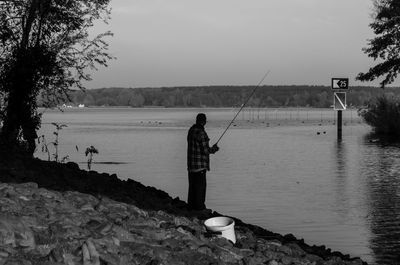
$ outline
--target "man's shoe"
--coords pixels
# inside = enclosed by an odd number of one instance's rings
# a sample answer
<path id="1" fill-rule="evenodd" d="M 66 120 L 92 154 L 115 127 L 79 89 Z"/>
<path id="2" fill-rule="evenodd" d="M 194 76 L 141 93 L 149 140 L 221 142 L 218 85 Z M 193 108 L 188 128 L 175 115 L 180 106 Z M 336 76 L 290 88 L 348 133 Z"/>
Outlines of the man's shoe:
<path id="1" fill-rule="evenodd" d="M 207 219 L 211 217 L 212 215 L 212 210 L 210 209 L 204 209 L 202 210 L 197 210 L 193 211 L 193 215 L 199 218 L 200 219 Z"/>

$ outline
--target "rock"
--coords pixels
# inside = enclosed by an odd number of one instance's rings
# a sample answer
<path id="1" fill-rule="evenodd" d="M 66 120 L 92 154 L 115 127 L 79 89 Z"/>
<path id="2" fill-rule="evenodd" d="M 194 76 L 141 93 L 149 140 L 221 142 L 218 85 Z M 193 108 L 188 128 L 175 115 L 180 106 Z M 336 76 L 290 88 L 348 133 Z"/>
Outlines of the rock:
<path id="1" fill-rule="evenodd" d="M 330 259 L 324 262 L 324 265 L 345 265 L 346 263 L 339 257 L 331 257 Z"/>
<path id="2" fill-rule="evenodd" d="M 69 253 L 65 253 L 67 254 L 63 254 L 63 263 L 67 265 L 76 265 L 78 261 L 78 258 Z"/>
<path id="3" fill-rule="evenodd" d="M 15 236 L 13 230 L 10 226 L 10 225 L 1 221 L 0 222 L 0 245 L 1 247 L 6 246 L 10 246 L 15 247 L 16 245 L 16 241 Z"/>
<path id="4" fill-rule="evenodd" d="M 28 182 L 26 183 L 22 183 L 18 185 L 15 189 L 18 193 L 26 195 L 31 196 L 33 192 L 37 189 L 38 189 L 38 184 L 33 182 Z"/>
<path id="5" fill-rule="evenodd" d="M 29 261 L 21 258 L 18 258 L 14 259 L 10 259 L 5 262 L 4 265 L 31 265 L 33 264 Z"/>
<path id="6" fill-rule="evenodd" d="M 294 243 L 289 243 L 285 245 L 285 246 L 289 248 L 291 253 L 291 256 L 298 257 L 305 255 L 306 253 L 300 246 Z"/>
<path id="7" fill-rule="evenodd" d="M 30 201 L 30 199 L 25 196 L 21 195 L 23 196 L 19 196 L 18 199 L 25 201 Z"/>
<path id="8" fill-rule="evenodd" d="M 252 250 L 250 249 L 240 249 L 240 255 L 244 257 L 247 257 L 252 256 L 256 253 Z"/>
<path id="9" fill-rule="evenodd" d="M 15 199 L 12 199 L 5 197 L 1 198 L 0 199 L 0 212 L 2 213 L 17 214 L 22 211 L 22 207 L 21 206 Z"/>
<path id="10" fill-rule="evenodd" d="M 293 254 L 292 249 L 285 245 L 281 246 L 278 249 L 278 251 L 283 253 L 289 256 L 292 256 Z"/>
<path id="11" fill-rule="evenodd" d="M 349 262 L 346 262 L 346 264 L 355 265 L 363 265 L 363 261 L 361 259 L 357 258 L 358 259 L 355 259 Z"/>
<path id="12" fill-rule="evenodd" d="M 278 265 L 280 264 L 276 261 L 274 260 L 270 260 L 272 261 L 269 261 L 268 265 Z"/>
<path id="13" fill-rule="evenodd" d="M 281 252 L 277 252 L 268 250 L 266 251 L 265 252 L 264 250 L 263 255 L 266 257 L 271 260 L 279 260 L 281 259 L 286 255 Z"/>
<path id="14" fill-rule="evenodd" d="M 113 236 L 119 240 L 119 242 L 136 242 L 136 239 L 134 235 L 128 231 L 123 228 L 119 226 L 112 226 Z"/>
<path id="15" fill-rule="evenodd" d="M 1 250 L 0 251 L 0 259 L 2 259 L 7 258 L 10 254 L 8 252 Z"/>
<path id="16" fill-rule="evenodd" d="M 243 256 L 237 255 L 227 249 L 222 248 L 221 247 L 217 253 L 216 251 L 216 255 L 222 262 L 229 263 L 239 263 L 239 261 L 243 259 Z"/>
<path id="17" fill-rule="evenodd" d="M 211 248 L 209 246 L 203 245 L 204 246 L 200 246 L 197 250 L 199 252 L 208 256 L 212 256 L 213 253 L 212 252 Z"/>
<path id="18" fill-rule="evenodd" d="M 255 265 L 264 264 L 268 264 L 268 259 L 266 257 L 262 256 L 259 256 L 255 257 L 246 257 L 243 259 L 244 263 L 244 264 L 249 265 Z"/>
<path id="19" fill-rule="evenodd" d="M 55 247 L 55 244 L 46 244 L 42 245 L 37 245 L 36 248 L 36 254 L 42 257 L 48 256 Z"/>
<path id="20" fill-rule="evenodd" d="M 51 250 L 49 257 L 51 261 L 60 262 L 58 263 L 64 262 L 64 257 L 62 251 L 62 249 L 60 248 L 55 248 Z M 67 258 L 68 259 L 69 255 Z"/>
<path id="21" fill-rule="evenodd" d="M 297 261 L 298 263 L 298 259 L 295 258 L 290 256 L 285 256 L 281 258 L 280 263 L 284 264 L 282 265 L 287 265 L 296 264 Z"/>
<path id="22" fill-rule="evenodd" d="M 189 218 L 184 217 L 180 217 L 176 216 L 178 217 L 174 217 L 174 224 L 177 226 L 188 226 L 192 225 L 193 222 L 188 219 Z"/>
<path id="23" fill-rule="evenodd" d="M 97 251 L 93 243 L 89 238 L 83 245 L 82 248 L 83 261 L 83 265 L 100 265 L 99 253 Z"/>
<path id="24" fill-rule="evenodd" d="M 311 254 L 306 254 L 305 259 L 309 260 L 311 262 L 315 262 L 317 263 L 322 261 L 323 259 L 321 257 Z"/>
<path id="25" fill-rule="evenodd" d="M 260 256 L 262 257 L 246 257 L 242 260 L 245 262 L 243 263 L 247 265 L 251 265 L 268 264 L 268 259 L 266 257 Z"/>
<path id="26" fill-rule="evenodd" d="M 91 203 L 85 203 L 87 204 L 82 204 L 84 205 L 80 206 L 80 210 L 85 211 L 95 211 L 95 210 Z"/>
<path id="27" fill-rule="evenodd" d="M 21 218 L 15 217 L 14 216 L 0 215 L 0 246 L 6 246 L 8 245 L 14 247 L 21 247 L 25 251 L 29 251 L 35 249 L 35 241 L 33 233 L 30 228 L 26 226 L 22 221 L 21 223 Z"/>
<path id="28" fill-rule="evenodd" d="M 33 192 L 33 196 L 35 195 L 49 199 L 58 199 L 56 198 L 60 196 L 56 196 L 59 195 L 58 193 L 54 192 L 48 190 L 43 188 L 40 188 L 38 189 Z"/>
<path id="29" fill-rule="evenodd" d="M 80 166 L 76 163 L 72 162 L 67 162 L 66 165 L 67 167 L 73 170 L 80 170 L 79 167 Z"/>

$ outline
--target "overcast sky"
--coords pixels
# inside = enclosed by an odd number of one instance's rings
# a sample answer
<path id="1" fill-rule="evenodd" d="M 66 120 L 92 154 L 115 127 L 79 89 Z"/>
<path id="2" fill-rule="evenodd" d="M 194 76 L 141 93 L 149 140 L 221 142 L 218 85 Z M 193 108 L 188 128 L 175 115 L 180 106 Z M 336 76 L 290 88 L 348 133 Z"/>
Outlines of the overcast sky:
<path id="1" fill-rule="evenodd" d="M 116 35 L 109 40 L 111 53 L 118 58 L 111 62 L 108 68 L 102 68 L 92 75 L 93 81 L 87 84 L 87 88 L 112 87 L 148 87 L 214 85 L 256 85 L 267 71 L 272 70 L 263 84 L 272 85 L 330 85 L 331 77 L 350 77 L 350 85 L 377 85 L 378 83 L 361 83 L 353 80 L 359 71 L 366 71 L 375 63 L 360 50 L 367 45 L 367 40 L 375 37 L 368 24 L 372 22 L 372 0 L 111 0 L 112 18 L 109 24 L 97 26 L 95 31 L 110 30 Z"/>

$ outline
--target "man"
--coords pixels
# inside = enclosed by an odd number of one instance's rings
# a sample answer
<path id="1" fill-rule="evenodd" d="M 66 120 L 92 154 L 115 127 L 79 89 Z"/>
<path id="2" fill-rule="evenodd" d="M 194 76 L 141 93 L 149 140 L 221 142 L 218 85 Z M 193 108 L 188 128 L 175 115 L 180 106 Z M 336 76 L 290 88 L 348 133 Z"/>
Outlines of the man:
<path id="1" fill-rule="evenodd" d="M 188 146 L 187 151 L 187 162 L 189 183 L 188 198 L 188 205 L 191 210 L 202 210 L 206 209 L 205 203 L 206 191 L 206 172 L 210 170 L 209 161 L 209 155 L 215 153 L 220 149 L 215 143 L 211 148 L 209 145 L 209 139 L 204 127 L 207 121 L 205 113 L 199 113 L 196 118 L 196 123 L 189 129 L 187 137 Z"/>

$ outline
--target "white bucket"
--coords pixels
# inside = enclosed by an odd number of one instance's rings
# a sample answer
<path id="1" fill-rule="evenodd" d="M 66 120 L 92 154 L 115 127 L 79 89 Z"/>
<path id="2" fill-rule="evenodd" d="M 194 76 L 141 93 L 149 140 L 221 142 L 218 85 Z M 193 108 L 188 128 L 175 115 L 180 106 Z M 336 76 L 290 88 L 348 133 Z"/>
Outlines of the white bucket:
<path id="1" fill-rule="evenodd" d="M 233 219 L 228 217 L 215 217 L 213 218 L 207 219 L 204 223 L 205 227 L 210 231 L 215 232 L 222 232 L 222 237 L 226 238 L 236 244 L 236 240 L 234 228 L 235 223 Z"/>

